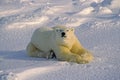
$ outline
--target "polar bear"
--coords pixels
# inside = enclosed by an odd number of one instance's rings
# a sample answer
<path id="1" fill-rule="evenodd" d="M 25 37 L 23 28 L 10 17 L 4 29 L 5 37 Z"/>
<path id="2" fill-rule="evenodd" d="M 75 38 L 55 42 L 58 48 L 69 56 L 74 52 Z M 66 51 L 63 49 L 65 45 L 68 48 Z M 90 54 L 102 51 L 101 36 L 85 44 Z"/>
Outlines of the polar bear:
<path id="1" fill-rule="evenodd" d="M 91 53 L 82 46 L 77 38 L 74 33 L 74 29 L 72 28 L 71 28 L 64 26 L 56 26 L 54 27 L 41 27 L 37 29 L 36 29 L 32 36 L 31 40 L 27 47 L 27 52 L 29 56 L 34 57 L 39 57 L 46 58 L 50 56 L 51 51 L 53 51 L 54 52 L 57 59 L 62 61 L 66 61 L 80 63 L 87 63 L 93 60 L 93 57 Z"/>

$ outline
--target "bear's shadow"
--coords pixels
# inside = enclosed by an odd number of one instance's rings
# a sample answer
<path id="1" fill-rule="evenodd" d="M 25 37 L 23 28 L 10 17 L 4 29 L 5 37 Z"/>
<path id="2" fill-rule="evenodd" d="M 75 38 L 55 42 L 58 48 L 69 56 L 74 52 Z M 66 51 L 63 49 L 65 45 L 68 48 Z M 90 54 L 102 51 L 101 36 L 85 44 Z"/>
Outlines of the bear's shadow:
<path id="1" fill-rule="evenodd" d="M 25 50 L 20 50 L 22 51 L 0 51 L 0 58 L 9 59 L 22 60 L 28 60 L 31 61 L 29 60 L 36 61 L 49 61 L 47 59 L 43 58 L 37 58 L 28 56 Z"/>

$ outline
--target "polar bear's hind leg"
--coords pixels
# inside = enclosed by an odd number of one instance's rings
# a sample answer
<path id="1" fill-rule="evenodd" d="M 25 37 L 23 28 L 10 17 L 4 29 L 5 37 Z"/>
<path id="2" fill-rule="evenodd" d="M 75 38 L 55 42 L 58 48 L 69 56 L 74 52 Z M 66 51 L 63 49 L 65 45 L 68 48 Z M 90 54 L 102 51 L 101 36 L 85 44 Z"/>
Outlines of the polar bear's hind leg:
<path id="1" fill-rule="evenodd" d="M 45 58 L 46 56 L 46 54 L 45 53 L 41 51 L 37 48 L 31 43 L 29 43 L 27 47 L 27 52 L 29 56 L 34 57 L 38 57 Z"/>

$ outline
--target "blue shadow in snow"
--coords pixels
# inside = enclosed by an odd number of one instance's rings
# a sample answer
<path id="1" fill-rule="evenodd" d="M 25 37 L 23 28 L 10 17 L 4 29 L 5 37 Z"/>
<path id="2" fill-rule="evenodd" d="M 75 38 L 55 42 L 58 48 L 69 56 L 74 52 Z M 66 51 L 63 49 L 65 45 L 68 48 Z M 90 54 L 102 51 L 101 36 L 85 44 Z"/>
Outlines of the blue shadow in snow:
<path id="1" fill-rule="evenodd" d="M 37 58 L 28 56 L 25 50 L 20 50 L 22 51 L 0 51 L 0 57 L 5 59 L 9 59 L 22 60 L 31 60 L 34 61 L 32 60 L 37 61 L 46 61 L 48 59 L 42 58 Z"/>

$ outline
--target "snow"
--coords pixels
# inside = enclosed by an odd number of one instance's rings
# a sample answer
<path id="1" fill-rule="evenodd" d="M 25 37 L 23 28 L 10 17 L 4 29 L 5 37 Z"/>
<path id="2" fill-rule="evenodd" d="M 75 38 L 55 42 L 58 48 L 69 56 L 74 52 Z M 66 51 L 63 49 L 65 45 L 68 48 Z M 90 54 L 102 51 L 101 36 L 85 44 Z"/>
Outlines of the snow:
<path id="1" fill-rule="evenodd" d="M 94 9 L 93 7 L 89 7 L 87 8 L 83 9 L 85 10 L 80 11 L 80 13 L 78 14 L 83 15 L 87 15 L 91 13 Z"/>
<path id="2" fill-rule="evenodd" d="M 120 63 L 119 65 L 120 57 L 119 59 L 120 53 L 120 35 L 119 37 L 120 31 L 120 5 L 119 0 L 0 0 L 0 80 L 120 80 Z M 43 26 L 47 26 L 51 27 L 60 24 L 65 25 L 68 27 L 74 27 L 75 29 L 75 33 L 81 42 L 83 46 L 92 52 L 94 56 L 94 60 L 91 62 L 87 64 L 80 64 L 63 61 L 58 61 L 55 59 L 33 58 L 27 55 L 25 50 L 28 43 L 29 42 L 33 32 L 36 28 Z"/>

